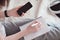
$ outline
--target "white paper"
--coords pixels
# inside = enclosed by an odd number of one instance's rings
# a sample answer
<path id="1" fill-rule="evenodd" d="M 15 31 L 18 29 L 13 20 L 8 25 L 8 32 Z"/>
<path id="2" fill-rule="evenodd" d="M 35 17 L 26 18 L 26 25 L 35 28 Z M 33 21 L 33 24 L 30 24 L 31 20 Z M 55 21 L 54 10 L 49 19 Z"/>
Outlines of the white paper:
<path id="1" fill-rule="evenodd" d="M 46 33 L 50 30 L 45 22 L 43 20 L 45 19 L 40 18 L 36 19 L 40 22 L 41 26 L 40 25 L 40 30 L 34 33 L 32 33 L 28 35 L 24 36 L 24 39 L 26 40 L 30 40 L 42 35 Z M 32 23 L 34 21 L 31 22 L 26 24 L 21 27 L 20 26 L 21 30 L 23 30 L 28 27 L 28 25 Z"/>

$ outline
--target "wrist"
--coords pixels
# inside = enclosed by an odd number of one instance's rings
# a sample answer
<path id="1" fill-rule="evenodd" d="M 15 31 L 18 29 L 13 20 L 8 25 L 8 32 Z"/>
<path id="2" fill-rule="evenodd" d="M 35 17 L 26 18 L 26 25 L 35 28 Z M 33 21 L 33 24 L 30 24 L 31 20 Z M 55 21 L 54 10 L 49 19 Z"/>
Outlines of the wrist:
<path id="1" fill-rule="evenodd" d="M 20 33 L 23 33 L 19 36 L 25 37 L 24 36 L 29 34 L 29 31 L 25 29 L 25 30 L 20 31 Z"/>
<path id="2" fill-rule="evenodd" d="M 27 36 L 27 30 L 25 30 L 18 32 L 17 35 L 14 35 L 18 38 L 20 38 L 25 36 L 26 34 Z"/>
<path id="3" fill-rule="evenodd" d="M 29 34 L 33 32 L 30 31 L 32 30 L 26 29 L 24 31 L 24 36 Z"/>
<path id="4" fill-rule="evenodd" d="M 22 37 L 28 34 L 27 30 L 23 30 L 22 33 Z"/>

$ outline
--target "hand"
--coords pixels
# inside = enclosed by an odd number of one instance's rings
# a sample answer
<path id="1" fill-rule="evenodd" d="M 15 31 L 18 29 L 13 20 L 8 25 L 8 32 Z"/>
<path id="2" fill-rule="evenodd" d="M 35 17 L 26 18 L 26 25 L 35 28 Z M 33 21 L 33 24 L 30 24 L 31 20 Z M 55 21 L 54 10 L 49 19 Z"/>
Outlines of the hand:
<path id="1" fill-rule="evenodd" d="M 18 9 L 22 7 L 23 6 L 20 6 L 11 10 L 8 10 L 7 12 L 9 17 L 10 16 L 19 17 L 19 16 L 17 12 Z M 21 16 L 24 16 L 24 14 L 23 12 Z"/>
<path id="2" fill-rule="evenodd" d="M 27 34 L 34 32 L 37 32 L 40 28 L 41 25 L 40 24 L 38 21 L 34 21 L 33 23 L 29 25 L 26 29 L 27 30 Z M 35 26 L 31 26 L 36 23 L 37 23 Z"/>

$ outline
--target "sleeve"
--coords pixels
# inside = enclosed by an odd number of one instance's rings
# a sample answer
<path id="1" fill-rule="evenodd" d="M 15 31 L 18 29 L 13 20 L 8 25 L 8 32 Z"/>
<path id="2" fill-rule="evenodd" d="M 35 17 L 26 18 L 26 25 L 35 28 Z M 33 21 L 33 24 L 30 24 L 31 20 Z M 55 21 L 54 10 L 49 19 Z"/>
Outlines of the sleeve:
<path id="1" fill-rule="evenodd" d="M 16 18 L 18 19 L 14 18 L 9 19 L 16 25 L 19 26 L 21 26 L 34 20 L 34 18 Z"/>
<path id="2" fill-rule="evenodd" d="M 20 31 L 19 27 L 9 18 L 8 19 L 4 19 L 6 20 L 1 23 L 4 25 L 4 26 L 6 34 L 6 36 L 9 36 L 14 34 Z"/>

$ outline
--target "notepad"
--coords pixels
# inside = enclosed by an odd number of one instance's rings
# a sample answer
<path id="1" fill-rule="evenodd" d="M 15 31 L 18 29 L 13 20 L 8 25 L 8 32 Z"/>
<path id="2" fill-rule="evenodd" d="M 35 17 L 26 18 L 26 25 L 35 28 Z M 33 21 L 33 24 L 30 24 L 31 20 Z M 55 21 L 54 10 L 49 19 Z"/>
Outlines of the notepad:
<path id="1" fill-rule="evenodd" d="M 40 30 L 34 33 L 32 33 L 23 37 L 25 38 L 23 39 L 27 40 L 31 40 L 44 34 L 50 31 L 49 27 L 47 25 L 42 17 L 40 17 L 36 19 L 31 22 L 28 23 L 20 27 L 21 31 L 27 28 L 28 26 L 29 25 L 34 21 L 36 20 L 40 22 L 41 26 L 40 25 Z"/>

